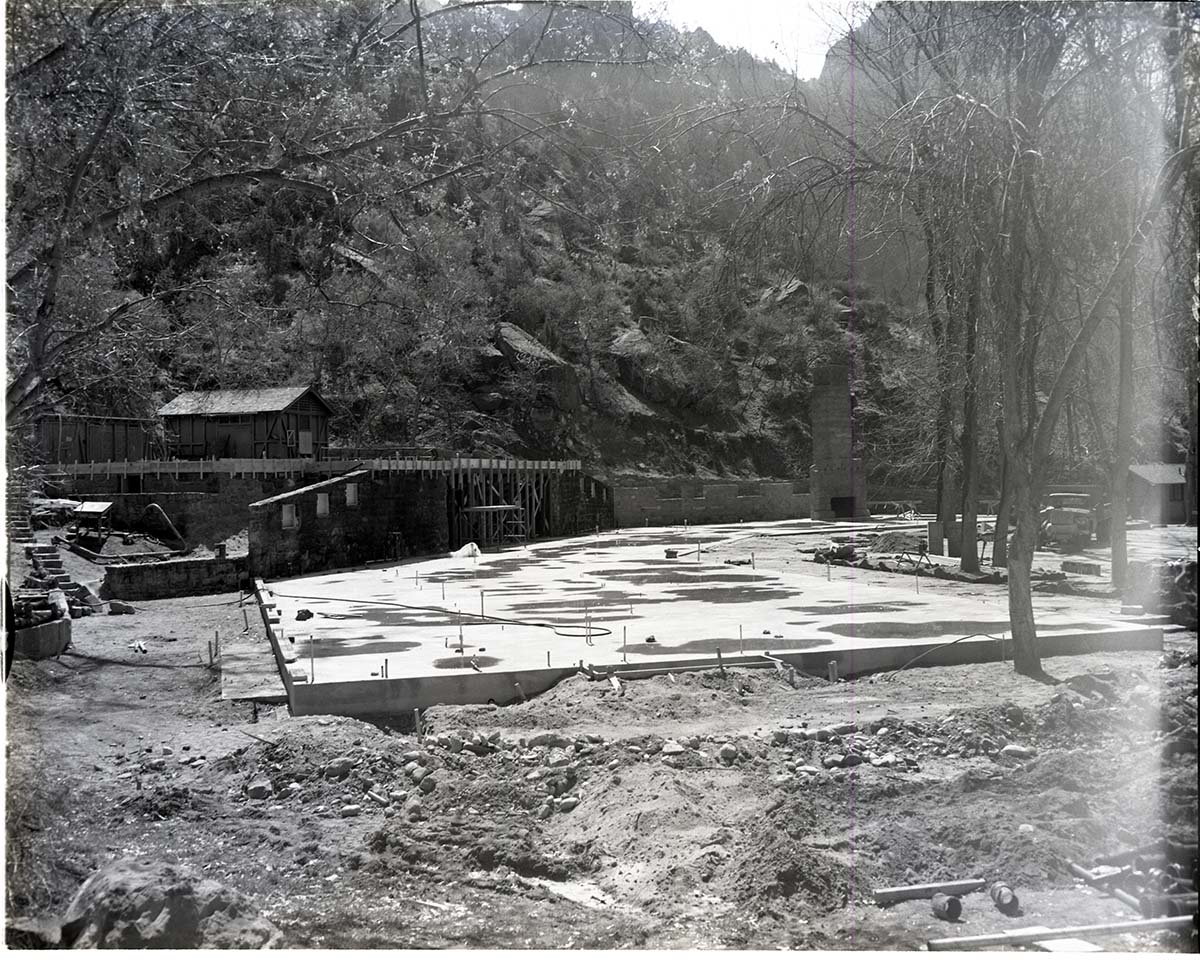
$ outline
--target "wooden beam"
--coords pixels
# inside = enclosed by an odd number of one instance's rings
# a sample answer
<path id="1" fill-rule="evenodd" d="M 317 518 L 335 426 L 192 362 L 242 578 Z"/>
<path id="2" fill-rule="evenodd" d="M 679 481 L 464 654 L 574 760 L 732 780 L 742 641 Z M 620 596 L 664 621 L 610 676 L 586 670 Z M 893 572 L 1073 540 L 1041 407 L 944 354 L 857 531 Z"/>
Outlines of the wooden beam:
<path id="1" fill-rule="evenodd" d="M 956 880 L 897 887 L 876 889 L 872 895 L 878 904 L 887 904 L 919 898 L 928 898 L 939 892 L 948 895 L 960 895 L 983 889 L 987 883 L 984 879 L 962 879 Z"/>
<path id="2" fill-rule="evenodd" d="M 1184 915 L 1152 919 L 1141 919 L 1092 925 L 1057 928 L 1028 928 L 986 935 L 928 940 L 927 946 L 930 951 L 949 951 L 982 948 L 991 946 L 1031 944 L 1040 941 L 1071 937 L 1191 928 L 1193 924 L 1193 916 Z"/>

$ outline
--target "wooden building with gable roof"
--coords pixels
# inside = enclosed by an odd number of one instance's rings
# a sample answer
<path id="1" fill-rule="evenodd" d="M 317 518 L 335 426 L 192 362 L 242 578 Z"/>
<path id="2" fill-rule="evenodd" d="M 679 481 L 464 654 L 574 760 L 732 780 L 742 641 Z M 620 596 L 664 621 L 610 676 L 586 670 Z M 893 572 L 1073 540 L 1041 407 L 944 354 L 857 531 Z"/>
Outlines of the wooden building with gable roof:
<path id="1" fill-rule="evenodd" d="M 184 392 L 158 410 L 165 423 L 166 447 L 169 455 L 182 459 L 238 458 L 318 458 L 328 446 L 328 421 L 334 410 L 311 386 L 290 386 L 265 389 L 234 389 Z"/>

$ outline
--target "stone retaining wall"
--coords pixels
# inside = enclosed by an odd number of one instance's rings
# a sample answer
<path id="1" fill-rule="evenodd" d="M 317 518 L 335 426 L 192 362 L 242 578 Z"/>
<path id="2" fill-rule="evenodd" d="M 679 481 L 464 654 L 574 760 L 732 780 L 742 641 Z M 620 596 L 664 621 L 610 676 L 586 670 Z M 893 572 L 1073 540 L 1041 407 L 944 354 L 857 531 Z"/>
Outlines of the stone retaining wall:
<path id="1" fill-rule="evenodd" d="M 206 558 L 186 558 L 150 563 L 113 565 L 106 568 L 104 590 L 109 597 L 124 600 L 143 600 L 231 592 L 237 590 L 248 575 L 248 558 L 244 555 L 224 559 Z"/>
<path id="2" fill-rule="evenodd" d="M 142 516 L 149 505 L 156 504 L 160 506 L 184 539 L 187 548 L 220 543 L 249 526 L 248 487 L 240 484 L 254 482 L 249 480 L 231 480 L 238 485 L 229 493 L 187 492 L 161 492 L 130 494 L 87 493 L 72 497 L 84 501 L 109 501 L 113 503 L 110 518 L 114 529 L 148 532 L 156 536 L 170 539 L 170 534 L 156 514 Z M 252 487 L 259 489 L 252 499 L 263 499 L 262 487 Z"/>
<path id="3" fill-rule="evenodd" d="M 441 473 L 389 473 L 362 470 L 252 503 L 249 508 L 249 566 L 255 577 L 267 579 L 362 565 L 368 562 L 447 552 L 449 540 L 445 476 Z M 349 486 L 357 486 L 357 503 L 351 505 Z"/>
<path id="4" fill-rule="evenodd" d="M 803 482 L 760 479 L 734 480 L 707 480 L 690 477 L 677 477 L 670 479 L 623 480 L 613 485 L 616 526 L 623 528 L 646 525 L 679 525 L 684 523 L 723 523 L 801 518 L 810 515 L 809 493 L 801 491 Z"/>
<path id="5" fill-rule="evenodd" d="M 558 537 L 577 535 L 593 532 L 598 526 L 601 530 L 612 529 L 615 524 L 613 489 L 600 481 L 578 472 L 555 474 L 549 481 L 549 512 L 551 535 Z"/>
<path id="6" fill-rule="evenodd" d="M 70 646 L 73 622 L 68 618 L 62 618 L 32 627 L 14 630 L 14 658 L 38 660 L 59 655 Z"/>

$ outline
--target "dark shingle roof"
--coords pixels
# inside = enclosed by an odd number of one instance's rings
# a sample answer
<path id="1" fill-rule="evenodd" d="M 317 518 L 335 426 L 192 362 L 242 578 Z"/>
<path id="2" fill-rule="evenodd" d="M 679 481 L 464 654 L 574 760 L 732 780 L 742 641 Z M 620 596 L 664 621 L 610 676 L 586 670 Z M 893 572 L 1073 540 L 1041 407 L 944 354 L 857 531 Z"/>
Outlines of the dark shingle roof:
<path id="1" fill-rule="evenodd" d="M 1130 465 L 1129 471 L 1154 485 L 1166 485 L 1181 484 L 1186 481 L 1184 464 L 1150 463 L 1152 464 Z"/>
<path id="2" fill-rule="evenodd" d="M 202 415 L 232 415 L 282 411 L 306 393 L 310 393 L 328 411 L 332 413 L 332 408 L 314 391 L 308 386 L 290 386 L 265 389 L 237 389 L 184 392 L 158 410 L 159 416 Z"/>

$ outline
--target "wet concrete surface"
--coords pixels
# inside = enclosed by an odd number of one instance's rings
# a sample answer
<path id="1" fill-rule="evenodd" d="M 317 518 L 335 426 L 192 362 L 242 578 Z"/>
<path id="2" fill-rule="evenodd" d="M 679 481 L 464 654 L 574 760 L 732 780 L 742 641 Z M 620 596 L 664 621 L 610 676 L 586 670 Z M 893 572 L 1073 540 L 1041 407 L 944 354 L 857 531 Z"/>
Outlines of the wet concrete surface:
<path id="1" fill-rule="evenodd" d="M 380 656 L 390 655 L 389 677 L 435 675 L 462 672 L 459 664 L 443 664 L 447 638 L 490 652 L 506 671 L 617 664 L 635 655 L 642 660 L 666 661 L 736 650 L 741 626 L 747 654 L 819 647 L 883 647 L 895 642 L 927 639 L 936 645 L 975 632 L 1004 634 L 1008 613 L 996 603 L 917 593 L 859 582 L 853 569 L 818 575 L 808 566 L 803 572 L 753 571 L 719 562 L 721 556 L 739 556 L 736 543 L 747 534 L 776 535 L 795 531 L 795 523 L 738 527 L 642 530 L 543 543 L 477 560 L 446 559 L 302 577 L 273 583 L 286 634 L 317 637 L 316 681 L 362 680 L 379 669 Z M 665 561 L 663 548 L 686 548 L 698 541 L 711 547 L 712 559 Z M 1130 628 L 1117 620 L 1065 626 Z M 293 620 L 299 607 L 314 611 L 313 620 Z M 850 526 L 824 525 L 828 533 L 850 531 Z M 822 625 L 821 620 L 842 614 L 850 619 Z M 585 639 L 584 619 L 592 621 L 593 637 Z M 793 625 L 806 628 L 798 637 L 784 632 Z M 916 620 L 896 619 L 907 609 Z M 480 590 L 486 618 L 480 618 Z"/>

